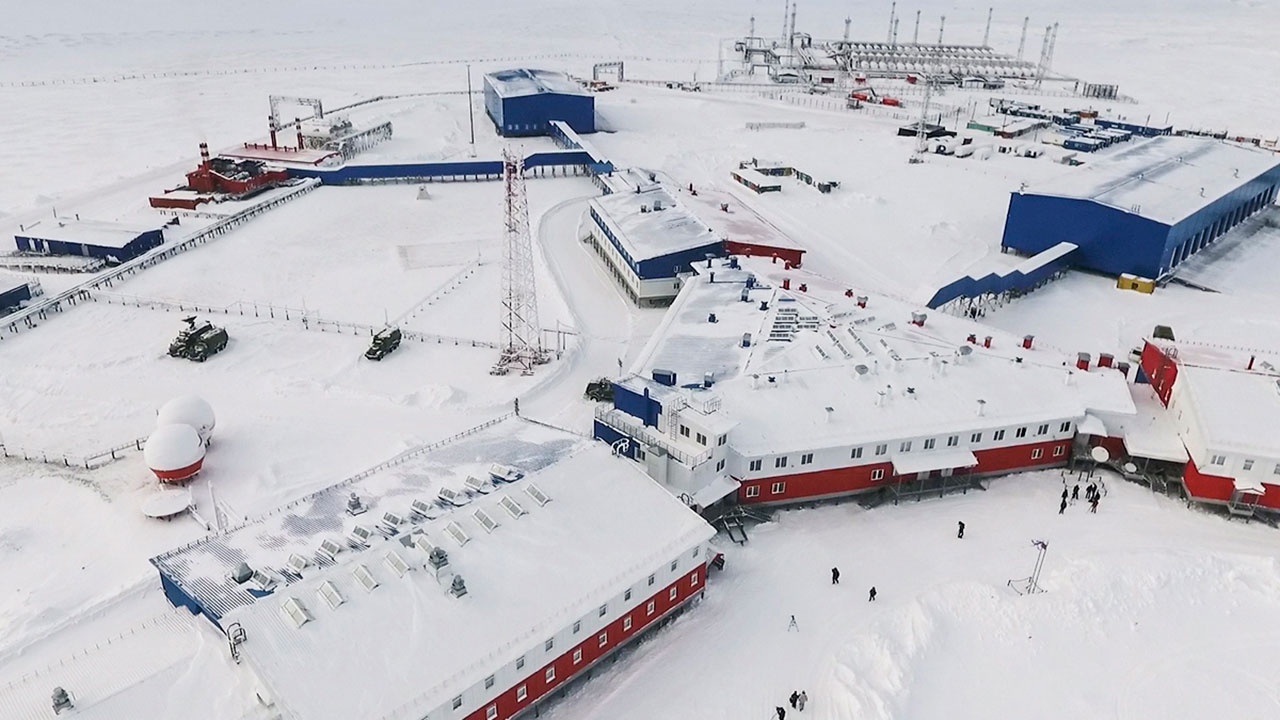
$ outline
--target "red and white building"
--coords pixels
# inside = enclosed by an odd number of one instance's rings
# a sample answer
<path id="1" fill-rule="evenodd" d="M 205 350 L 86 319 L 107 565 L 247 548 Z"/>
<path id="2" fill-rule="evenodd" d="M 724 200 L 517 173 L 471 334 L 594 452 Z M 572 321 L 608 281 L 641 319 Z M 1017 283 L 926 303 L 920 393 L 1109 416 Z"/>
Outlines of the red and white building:
<path id="1" fill-rule="evenodd" d="M 1126 376 L 1118 367 L 1094 367 L 969 321 L 943 315 L 934 318 L 894 299 L 862 297 L 814 276 L 749 259 L 737 271 L 720 266 L 688 281 L 632 375 L 616 384 L 614 408 L 597 412 L 595 434 L 646 465 L 652 476 L 704 508 L 731 495 L 741 504 L 793 502 L 905 487 L 948 484 L 943 478 L 987 476 L 1067 464 L 1079 424 L 1097 417 L 1128 419 L 1136 413 Z"/>
<path id="2" fill-rule="evenodd" d="M 1141 358 L 1142 373 L 1166 408 L 1187 455 L 1183 484 L 1189 497 L 1201 502 L 1226 506 L 1234 514 L 1251 515 L 1256 508 L 1280 510 L 1280 377 L 1280 360 L 1244 350 L 1187 342 L 1151 339 L 1144 343 Z"/>
<path id="3" fill-rule="evenodd" d="M 278 717 L 293 720 L 380 718 L 388 720 L 503 720 L 519 715 L 703 595 L 714 530 L 680 501 L 602 443 L 512 420 L 447 449 L 451 457 L 501 457 L 501 448 L 533 465 L 525 475 L 505 465 L 427 463 L 415 472 L 399 469 L 311 496 L 241 528 L 154 559 L 170 599 L 207 615 L 234 639 L 242 628 L 240 655 Z M 242 560 L 254 570 L 253 578 L 237 584 L 234 567 Z M 348 504 L 351 492 L 360 499 L 353 515 Z"/>

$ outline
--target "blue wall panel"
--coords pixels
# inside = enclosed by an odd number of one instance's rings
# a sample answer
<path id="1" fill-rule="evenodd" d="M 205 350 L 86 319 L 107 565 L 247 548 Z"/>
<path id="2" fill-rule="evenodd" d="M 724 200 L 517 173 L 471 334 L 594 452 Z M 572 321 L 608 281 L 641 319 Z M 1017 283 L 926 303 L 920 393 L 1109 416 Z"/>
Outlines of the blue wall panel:
<path id="1" fill-rule="evenodd" d="M 162 244 L 164 239 L 162 229 L 156 229 L 141 233 L 136 238 L 120 248 L 78 243 L 42 238 L 37 234 L 19 236 L 15 236 L 15 243 L 19 251 L 47 253 L 53 255 L 64 255 L 90 257 L 102 259 L 113 259 L 120 262 L 129 261 Z"/>
<path id="2" fill-rule="evenodd" d="M 25 284 L 0 293 L 0 311 L 10 308 L 16 307 L 22 302 L 28 300 L 32 297 L 29 285 Z"/>
<path id="3" fill-rule="evenodd" d="M 699 261 L 705 261 L 706 256 L 710 254 L 716 257 L 724 257 L 726 253 L 722 242 L 716 242 L 707 245 L 654 258 L 640 261 L 637 270 L 638 277 L 642 279 L 659 279 L 673 277 L 678 273 L 689 271 L 692 264 Z"/>
<path id="4" fill-rule="evenodd" d="M 1034 255 L 1061 242 L 1075 243 L 1080 248 L 1074 255 L 1074 264 L 1110 274 L 1132 273 L 1148 277 L 1158 277 L 1170 230 L 1169 226 L 1144 217 L 1086 200 L 1013 192 L 1011 196 L 1002 245 L 1028 255 Z"/>
<path id="5" fill-rule="evenodd" d="M 616 409 L 640 419 L 645 426 L 656 427 L 661 410 L 661 403 L 649 396 L 647 389 L 642 393 L 638 393 L 622 385 L 613 383 L 615 409 Z"/>
<path id="6" fill-rule="evenodd" d="M 593 427 L 593 437 L 612 445 L 622 439 L 631 440 L 624 447 L 620 448 L 622 454 L 629 458 L 634 460 L 640 448 L 640 443 L 613 428 L 606 425 L 600 421 L 596 420 Z"/>
<path id="7" fill-rule="evenodd" d="M 507 137 L 547 135 L 551 133 L 550 120 L 560 120 L 579 133 L 595 133 L 594 98 L 590 96 L 564 95 L 553 93 L 538 93 L 540 94 L 494 98 L 502 106 L 498 112 L 489 112 L 500 134 Z M 488 110 L 489 99 L 487 94 L 485 106 Z"/>
<path id="8" fill-rule="evenodd" d="M 1010 291 L 1018 291 L 1027 292 L 1074 264 L 1078 249 L 1054 261 L 1028 272 L 1015 271 L 1003 276 L 992 273 L 981 277 L 965 276 L 939 289 L 928 303 L 929 308 L 934 309 L 960 297 L 975 298 L 987 293 L 998 294 Z"/>
<path id="9" fill-rule="evenodd" d="M 193 614 L 203 614 L 216 625 L 221 627 L 220 618 L 209 612 L 167 576 L 161 571 L 160 576 L 163 592 L 174 607 L 185 607 Z"/>

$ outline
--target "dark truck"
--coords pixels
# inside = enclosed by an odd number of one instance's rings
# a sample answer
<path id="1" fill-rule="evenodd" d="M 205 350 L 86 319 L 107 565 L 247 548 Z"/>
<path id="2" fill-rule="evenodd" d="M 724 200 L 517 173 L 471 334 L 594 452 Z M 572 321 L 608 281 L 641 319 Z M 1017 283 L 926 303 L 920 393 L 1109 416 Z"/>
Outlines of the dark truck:
<path id="1" fill-rule="evenodd" d="M 395 327 L 388 327 L 380 331 L 373 336 L 372 343 L 364 355 L 369 360 L 379 361 L 399 347 L 402 337 L 401 331 Z"/>
<path id="2" fill-rule="evenodd" d="M 168 356 L 182 358 L 202 363 L 210 356 L 224 349 L 228 342 L 228 334 L 224 328 L 218 327 L 207 321 L 197 324 L 195 315 L 183 319 L 188 324 L 171 343 L 168 349 Z"/>

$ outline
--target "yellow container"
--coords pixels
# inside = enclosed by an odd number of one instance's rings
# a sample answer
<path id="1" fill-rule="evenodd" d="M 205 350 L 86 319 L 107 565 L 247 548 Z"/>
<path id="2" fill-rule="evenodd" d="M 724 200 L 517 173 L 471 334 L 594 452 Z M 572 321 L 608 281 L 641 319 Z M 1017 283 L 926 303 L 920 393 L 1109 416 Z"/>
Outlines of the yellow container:
<path id="1" fill-rule="evenodd" d="M 1117 289 L 1131 290 L 1143 293 L 1150 294 L 1154 292 L 1155 288 L 1155 281 L 1150 279 L 1141 277 L 1126 273 L 1119 276 L 1117 283 Z"/>

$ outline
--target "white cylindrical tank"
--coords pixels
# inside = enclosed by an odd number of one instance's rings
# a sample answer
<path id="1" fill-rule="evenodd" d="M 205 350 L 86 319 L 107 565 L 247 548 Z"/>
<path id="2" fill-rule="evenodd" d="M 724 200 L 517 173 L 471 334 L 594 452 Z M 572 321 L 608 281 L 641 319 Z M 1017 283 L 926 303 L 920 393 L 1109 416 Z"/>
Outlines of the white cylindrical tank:
<path id="1" fill-rule="evenodd" d="M 195 428 L 184 424 L 165 424 L 158 427 L 148 438 L 144 447 L 144 458 L 148 466 L 161 482 L 179 482 L 191 478 L 200 471 L 205 455 L 205 446 Z"/>
<path id="2" fill-rule="evenodd" d="M 181 424 L 190 426 L 196 430 L 202 443 L 208 444 L 216 423 L 214 411 L 204 399 L 194 395 L 186 395 L 174 398 L 163 405 L 158 412 L 157 425 Z"/>

